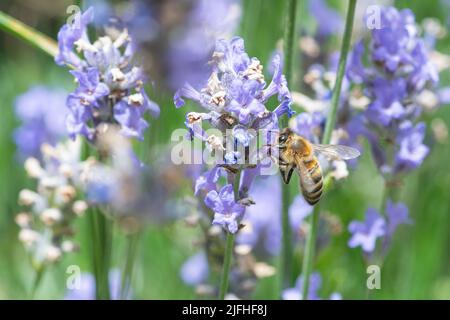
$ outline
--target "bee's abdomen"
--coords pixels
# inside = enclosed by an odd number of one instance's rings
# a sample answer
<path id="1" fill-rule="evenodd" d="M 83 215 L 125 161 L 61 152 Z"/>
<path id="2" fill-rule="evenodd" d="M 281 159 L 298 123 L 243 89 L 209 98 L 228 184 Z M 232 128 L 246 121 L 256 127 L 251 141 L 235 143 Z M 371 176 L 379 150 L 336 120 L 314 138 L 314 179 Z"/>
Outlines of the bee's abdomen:
<path id="1" fill-rule="evenodd" d="M 320 199 L 322 194 L 323 188 L 323 181 L 322 172 L 319 163 L 316 159 L 312 159 L 307 161 L 304 161 L 304 165 L 306 170 L 304 173 L 305 176 L 300 180 L 302 192 L 305 200 L 311 205 L 315 205 Z"/>

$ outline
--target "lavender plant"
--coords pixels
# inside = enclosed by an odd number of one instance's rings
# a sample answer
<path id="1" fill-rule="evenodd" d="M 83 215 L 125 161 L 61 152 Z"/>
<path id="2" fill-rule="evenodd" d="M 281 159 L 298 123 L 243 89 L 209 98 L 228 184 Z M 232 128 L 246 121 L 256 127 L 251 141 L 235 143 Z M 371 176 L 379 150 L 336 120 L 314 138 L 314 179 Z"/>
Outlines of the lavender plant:
<path id="1" fill-rule="evenodd" d="M 184 106 L 184 97 L 194 101 L 208 112 L 191 112 L 187 114 L 185 123 L 189 130 L 191 138 L 195 137 L 204 141 L 207 147 L 223 157 L 216 157 L 216 162 L 214 167 L 199 178 L 196 184 L 196 195 L 201 191 L 205 194 L 205 203 L 214 213 L 213 224 L 221 226 L 228 232 L 228 238 L 225 258 L 230 259 L 234 240 L 233 236 L 239 229 L 239 225 L 244 215 L 245 207 L 253 202 L 248 199 L 248 191 L 254 178 L 258 173 L 259 162 L 250 162 L 255 153 L 249 152 L 249 146 L 255 146 L 258 138 L 256 132 L 260 130 L 272 130 L 278 128 L 278 118 L 284 114 L 289 116 L 293 113 L 290 108 L 291 100 L 285 77 L 282 75 L 281 58 L 277 55 L 273 58 L 274 72 L 272 80 L 267 86 L 262 70 L 262 66 L 257 58 L 250 58 L 245 51 L 243 39 L 236 37 L 229 41 L 221 40 L 217 41 L 211 63 L 212 71 L 206 86 L 197 91 L 191 84 L 186 84 L 176 92 L 174 99 L 176 107 Z M 273 111 L 268 111 L 265 105 L 270 97 L 276 95 L 280 105 Z M 203 122 L 207 122 L 211 127 L 218 130 L 215 134 L 211 134 L 202 128 Z M 227 175 L 228 182 L 217 190 L 217 184 L 221 175 Z M 267 132 L 263 136 L 265 146 L 271 140 Z M 221 298 L 225 297 L 226 283 L 220 293 Z M 225 269 L 230 261 L 225 260 Z M 228 274 L 228 270 L 224 269 L 224 274 Z"/>
<path id="2" fill-rule="evenodd" d="M 353 221 L 348 227 L 352 236 L 348 243 L 350 247 L 361 246 L 364 252 L 369 254 L 375 251 L 377 239 L 384 238 L 381 253 L 386 253 L 390 241 L 398 225 L 411 222 L 406 205 L 400 202 L 394 204 L 398 187 L 406 175 L 420 166 L 430 151 L 429 147 L 424 143 L 426 126 L 424 122 L 418 121 L 431 101 L 423 99 L 424 93 L 433 98 L 438 79 L 438 72 L 430 57 L 430 50 L 423 38 L 419 36 L 419 28 L 411 11 L 407 9 L 401 10 L 391 7 L 386 7 L 381 9 L 381 29 L 372 29 L 369 43 L 365 45 L 363 41 L 357 43 L 351 55 L 351 63 L 347 73 L 350 80 L 362 87 L 364 94 L 370 102 L 361 114 L 356 118 L 359 123 L 354 133 L 365 137 L 369 142 L 376 165 L 385 182 L 385 194 L 380 210 L 372 208 L 367 210 L 365 222 Z M 368 63 L 363 63 L 363 56 L 368 56 Z"/>
<path id="3" fill-rule="evenodd" d="M 70 111 L 66 121 L 68 133 L 74 140 L 77 135 L 83 136 L 98 150 L 100 162 L 104 162 L 109 156 L 111 150 L 102 149 L 100 136 L 107 135 L 118 128 L 123 137 L 143 140 L 145 131 L 149 125 L 144 117 L 147 112 L 156 117 L 160 111 L 159 106 L 149 99 L 144 89 L 146 79 L 142 69 L 134 64 L 134 45 L 127 28 L 106 26 L 103 35 L 91 43 L 88 33 L 88 25 L 94 21 L 94 10 L 90 8 L 83 13 L 77 14 L 72 24 L 65 24 L 58 33 L 58 45 L 59 51 L 55 58 L 56 64 L 69 66 L 78 85 L 77 89 L 68 96 L 67 105 Z M 108 279 L 109 263 L 112 237 L 110 221 L 101 213 L 92 212 L 91 217 L 92 231 L 94 244 L 93 263 L 96 282 L 96 294 L 98 298 L 109 299 Z M 130 171 L 125 174 L 110 175 L 110 186 L 136 176 L 138 171 L 133 169 L 128 147 L 118 153 L 119 168 Z M 95 211 L 105 211 L 105 206 L 98 206 L 112 197 L 111 188 L 104 187 L 109 183 L 94 183 L 87 184 L 89 196 L 94 195 L 94 202 L 98 202 Z M 134 255 L 129 253 L 125 267 L 121 296 L 126 297 L 131 275 Z M 107 167 L 98 166 L 95 175 L 110 172 Z M 134 252 L 137 239 L 130 237 L 130 251 Z M 98 259 L 97 255 L 103 258 Z"/>
<path id="4" fill-rule="evenodd" d="M 230 42 L 219 40 L 216 45 L 216 50 L 213 55 L 213 70 L 209 79 L 207 86 L 199 91 L 189 84 L 185 84 L 175 95 L 174 100 L 177 107 L 184 106 L 184 98 L 188 98 L 196 102 L 208 112 L 204 113 L 190 112 L 186 115 L 186 125 L 189 130 L 191 138 L 195 137 L 205 142 L 208 148 L 217 151 L 224 151 L 223 158 L 218 158 L 215 167 L 199 178 L 196 183 L 196 194 L 201 190 L 208 192 L 205 198 L 206 205 L 215 211 L 217 215 L 213 223 L 223 226 L 231 233 L 236 233 L 238 229 L 238 223 L 242 217 L 245 207 L 233 200 L 233 189 L 234 182 L 223 186 L 219 191 L 215 190 L 217 181 L 226 170 L 235 175 L 242 170 L 242 177 L 239 183 L 239 194 L 235 196 L 240 200 L 246 197 L 251 183 L 257 172 L 255 167 L 259 163 L 249 163 L 249 157 L 238 151 L 247 149 L 251 144 L 256 145 L 257 138 L 253 133 L 260 129 L 270 130 L 278 128 L 278 117 L 284 114 L 292 115 L 290 107 L 291 100 L 285 79 L 281 72 L 281 64 L 279 55 L 274 58 L 275 72 L 271 82 L 267 87 L 260 62 L 255 58 L 250 59 L 244 49 L 243 39 L 234 37 Z M 272 95 L 277 95 L 280 104 L 273 112 L 266 109 L 265 104 Z M 212 127 L 219 130 L 221 136 L 210 134 L 202 128 L 202 122 L 207 122 Z M 226 133 L 231 134 L 226 139 Z"/>

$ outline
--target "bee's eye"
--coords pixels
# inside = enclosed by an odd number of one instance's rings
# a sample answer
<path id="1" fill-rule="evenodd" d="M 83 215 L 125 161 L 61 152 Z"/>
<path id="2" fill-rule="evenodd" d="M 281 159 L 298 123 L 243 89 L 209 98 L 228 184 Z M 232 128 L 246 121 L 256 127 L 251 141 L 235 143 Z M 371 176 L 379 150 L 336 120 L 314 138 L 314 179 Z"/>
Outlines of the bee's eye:
<path id="1" fill-rule="evenodd" d="M 282 143 L 286 142 L 287 138 L 287 135 L 283 135 L 285 134 L 279 136 L 279 142 Z"/>

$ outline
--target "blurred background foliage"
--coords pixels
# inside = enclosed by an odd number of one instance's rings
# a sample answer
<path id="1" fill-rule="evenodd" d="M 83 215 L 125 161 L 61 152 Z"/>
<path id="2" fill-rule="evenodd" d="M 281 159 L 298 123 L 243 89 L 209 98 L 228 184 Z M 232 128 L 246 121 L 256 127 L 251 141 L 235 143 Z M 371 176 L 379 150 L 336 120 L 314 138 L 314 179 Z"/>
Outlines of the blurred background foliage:
<path id="1" fill-rule="evenodd" d="M 383 267 L 381 290 L 372 293 L 373 299 L 450 299 L 450 170 L 450 152 L 448 141 L 439 144 L 428 138 L 428 143 L 435 143 L 423 165 L 405 179 L 400 197 L 409 207 L 414 224 L 403 228 L 397 233 Z M 34 276 L 22 245 L 17 239 L 18 229 L 14 222 L 14 215 L 18 212 L 17 193 L 31 183 L 26 177 L 21 162 L 16 158 L 12 132 L 18 124 L 13 109 L 15 97 L 37 84 L 74 89 L 71 77 L 64 68 L 57 67 L 49 56 L 4 33 L 0 33 L 0 156 L 0 299 L 26 298 Z M 330 245 L 317 256 L 314 270 L 320 271 L 323 279 L 322 296 L 329 296 L 330 292 L 339 291 L 345 299 L 363 299 L 367 297 L 366 280 L 366 264 L 359 249 L 349 249 L 347 243 L 349 236 L 346 227 L 351 219 L 361 219 L 367 207 L 380 207 L 382 182 L 369 154 L 364 154 L 361 162 L 347 180 L 337 185 L 325 198 L 323 208 L 339 217 L 345 229 L 341 234 L 333 237 Z M 195 292 L 181 281 L 179 274 L 180 266 L 194 251 L 195 230 L 187 228 L 182 220 L 164 225 L 152 225 L 147 228 L 140 244 L 133 291 L 136 298 L 155 299 L 173 299 L 196 298 Z M 259 57 L 266 64 L 283 35 L 284 0 L 243 0 L 243 17 L 238 34 L 243 37 L 250 55 Z M 2 0 L 0 9 L 54 38 L 64 21 L 66 8 L 72 1 Z M 139 145 L 139 153 L 147 160 L 151 149 L 158 145 L 168 144 L 172 130 L 183 126 L 185 110 L 175 110 L 170 92 L 150 88 L 149 96 L 161 106 L 160 120 L 152 121 L 144 142 Z M 82 248 L 79 253 L 66 255 L 63 261 L 46 272 L 37 296 L 41 298 L 61 299 L 64 295 L 66 268 L 73 263 L 79 265 L 83 271 L 89 270 L 89 237 L 86 231 L 86 217 L 77 221 L 77 240 Z M 412 9 L 418 22 L 428 17 L 434 17 L 444 23 L 449 13 L 440 1 L 401 0 L 394 3 L 398 8 L 408 7 Z M 312 23 L 306 0 L 299 0 L 298 32 L 309 32 Z M 276 279 L 272 277 L 261 281 L 254 295 L 255 298 L 274 298 Z M 116 233 L 113 246 L 113 266 L 120 266 L 122 249 L 124 244 L 122 235 Z M 443 106 L 434 114 L 448 125 L 450 121 L 450 106 Z M 450 50 L 450 33 L 437 43 L 437 50 L 448 54 Z M 301 249 L 296 248 L 295 275 L 300 273 Z M 441 74 L 441 85 L 450 85 L 450 73 L 448 69 Z M 301 61 L 297 61 L 294 73 L 297 79 L 302 78 Z M 345 1 L 334 0 L 329 3 L 343 12 Z M 376 1 L 360 1 L 358 6 L 378 3 Z M 339 38 L 329 44 L 338 49 Z M 428 125 L 428 136 L 432 134 Z M 187 188 L 184 193 L 191 194 Z"/>

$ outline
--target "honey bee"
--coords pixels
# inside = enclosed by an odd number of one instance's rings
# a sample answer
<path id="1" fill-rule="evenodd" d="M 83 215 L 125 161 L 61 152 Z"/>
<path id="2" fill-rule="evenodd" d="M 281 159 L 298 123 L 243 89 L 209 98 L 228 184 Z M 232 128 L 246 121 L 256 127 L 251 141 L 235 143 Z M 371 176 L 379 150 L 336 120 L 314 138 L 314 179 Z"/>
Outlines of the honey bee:
<path id="1" fill-rule="evenodd" d="M 278 137 L 279 159 L 279 166 L 283 181 L 288 184 L 295 168 L 299 174 L 300 188 L 305 200 L 311 205 L 315 205 L 320 200 L 323 190 L 323 177 L 319 162 L 316 156 L 318 154 L 322 154 L 330 160 L 348 160 L 358 157 L 361 153 L 356 149 L 351 147 L 340 145 L 329 145 L 313 144 L 306 139 L 292 132 L 289 128 L 285 128 L 280 133 Z"/>

